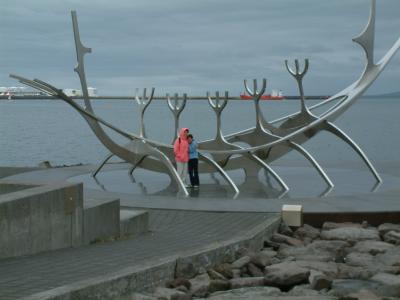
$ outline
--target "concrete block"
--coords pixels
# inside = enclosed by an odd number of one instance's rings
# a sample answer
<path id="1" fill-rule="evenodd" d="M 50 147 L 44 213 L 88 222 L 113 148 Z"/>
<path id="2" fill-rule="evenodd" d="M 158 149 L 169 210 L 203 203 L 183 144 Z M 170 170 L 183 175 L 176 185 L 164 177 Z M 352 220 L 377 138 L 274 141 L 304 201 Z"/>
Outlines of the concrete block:
<path id="1" fill-rule="evenodd" d="M 98 240 L 106 240 L 119 237 L 120 231 L 120 204 L 119 199 L 103 199 L 99 200 L 95 199 L 85 199 L 84 204 L 83 216 L 84 222 L 83 231 L 84 237 L 83 239 L 86 244 L 94 242 Z"/>
<path id="2" fill-rule="evenodd" d="M 0 258 L 13 257 L 17 256 L 34 254 L 39 252 L 81 245 L 83 241 L 82 226 L 83 222 L 81 213 L 82 207 L 83 185 L 79 184 L 62 183 L 28 188 L 0 195 Z M 74 209 L 70 214 L 66 214 L 65 207 L 66 192 L 72 193 L 75 197 L 74 204 Z"/>
<path id="3" fill-rule="evenodd" d="M 303 209 L 301 205 L 283 205 L 282 208 L 281 214 L 282 216 L 282 220 L 287 224 L 285 225 L 299 227 L 303 225 Z"/>
<path id="4" fill-rule="evenodd" d="M 130 236 L 132 237 L 148 231 L 149 215 L 147 211 L 139 210 L 134 210 L 120 209 L 120 236 Z"/>

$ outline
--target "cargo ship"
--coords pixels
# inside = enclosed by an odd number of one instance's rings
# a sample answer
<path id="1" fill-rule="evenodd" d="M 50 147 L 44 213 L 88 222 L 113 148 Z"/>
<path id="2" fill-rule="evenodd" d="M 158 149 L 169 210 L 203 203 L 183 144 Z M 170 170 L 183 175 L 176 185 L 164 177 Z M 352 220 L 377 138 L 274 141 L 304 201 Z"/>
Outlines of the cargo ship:
<path id="1" fill-rule="evenodd" d="M 261 96 L 261 100 L 282 100 L 285 98 L 280 90 L 272 90 L 271 94 L 266 94 Z M 246 91 L 240 95 L 240 98 L 243 100 L 249 100 L 253 99 L 253 97 L 247 94 Z"/>

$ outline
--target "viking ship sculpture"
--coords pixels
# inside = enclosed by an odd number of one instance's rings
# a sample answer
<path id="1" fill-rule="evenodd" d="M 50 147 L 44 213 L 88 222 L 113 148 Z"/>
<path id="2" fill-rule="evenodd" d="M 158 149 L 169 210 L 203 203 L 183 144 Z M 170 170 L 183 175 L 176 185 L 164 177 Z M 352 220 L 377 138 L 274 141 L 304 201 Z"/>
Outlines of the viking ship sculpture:
<path id="1" fill-rule="evenodd" d="M 305 67 L 301 68 L 298 60 L 294 60 L 294 70 L 289 66 L 289 62 L 285 61 L 286 68 L 297 82 L 300 96 L 300 111 L 272 121 L 266 121 L 260 108 L 260 100 L 266 89 L 267 81 L 263 79 L 260 89 L 255 79 L 251 88 L 245 79 L 244 85 L 247 92 L 253 99 L 255 110 L 255 126 L 232 134 L 224 135 L 222 129 L 222 113 L 228 102 L 229 96 L 227 91 L 223 96 L 217 92 L 214 97 L 207 93 L 208 100 L 211 108 L 216 114 L 216 134 L 214 139 L 199 142 L 199 170 L 203 173 L 220 173 L 237 195 L 240 191 L 226 171 L 242 169 L 248 174 L 255 171 L 247 166 L 254 164 L 263 169 L 275 179 L 284 193 L 290 189 L 283 180 L 268 164 L 293 150 L 297 151 L 309 161 L 331 189 L 334 185 L 324 170 L 308 151 L 301 145 L 321 131 L 328 131 L 352 147 L 369 169 L 377 182 L 382 182 L 381 178 L 363 151 L 346 133 L 336 126 L 333 122 L 354 103 L 367 89 L 379 75 L 400 47 L 400 37 L 379 62 L 375 63 L 374 56 L 375 22 L 376 0 L 371 0 L 371 8 L 369 20 L 363 32 L 352 40 L 363 48 L 366 56 L 365 68 L 359 79 L 331 97 L 307 108 L 305 101 L 302 81 L 309 68 L 308 58 L 303 62 Z M 131 172 L 138 166 L 148 170 L 167 173 L 177 185 L 179 194 L 187 196 L 188 192 L 173 164 L 174 157 L 172 144 L 161 143 L 147 137 L 144 124 L 144 113 L 154 97 L 154 87 L 147 97 L 145 88 L 142 98 L 137 93 L 135 98 L 139 106 L 140 118 L 140 133 L 136 134 L 118 128 L 95 114 L 88 92 L 84 64 L 84 55 L 91 52 L 91 48 L 84 47 L 81 41 L 78 26 L 76 12 L 71 11 L 77 58 L 77 65 L 75 69 L 80 79 L 84 102 L 83 107 L 56 87 L 38 79 L 31 80 L 15 75 L 9 75 L 27 85 L 64 101 L 73 107 L 86 121 L 97 137 L 110 152 L 110 153 L 93 174 L 95 176 L 111 156 L 116 156 L 132 165 Z M 167 95 L 168 106 L 173 114 L 175 122 L 174 134 L 171 140 L 175 140 L 179 125 L 179 118 L 187 100 L 185 93 L 182 98 L 176 95 L 172 99 Z M 127 139 L 127 143 L 123 145 L 117 143 L 104 131 L 103 127 L 108 128 Z M 327 108 L 320 114 L 313 113 L 318 108 Z"/>

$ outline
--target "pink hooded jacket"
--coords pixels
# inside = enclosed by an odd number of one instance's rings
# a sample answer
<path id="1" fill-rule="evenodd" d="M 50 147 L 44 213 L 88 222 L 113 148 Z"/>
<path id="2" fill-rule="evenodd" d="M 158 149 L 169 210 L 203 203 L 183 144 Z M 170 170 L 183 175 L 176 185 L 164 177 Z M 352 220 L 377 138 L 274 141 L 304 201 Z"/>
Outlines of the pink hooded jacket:
<path id="1" fill-rule="evenodd" d="M 188 162 L 189 160 L 189 146 L 185 132 L 190 130 L 187 128 L 182 128 L 179 133 L 179 138 L 175 141 L 174 145 L 174 149 L 175 159 L 178 162 Z"/>

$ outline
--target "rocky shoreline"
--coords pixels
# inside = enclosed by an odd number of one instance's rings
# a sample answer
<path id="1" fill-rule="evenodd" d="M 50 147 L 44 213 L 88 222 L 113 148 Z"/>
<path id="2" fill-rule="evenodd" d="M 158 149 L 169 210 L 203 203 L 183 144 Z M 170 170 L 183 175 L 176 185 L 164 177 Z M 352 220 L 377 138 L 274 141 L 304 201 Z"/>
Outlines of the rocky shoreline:
<path id="1" fill-rule="evenodd" d="M 201 299 L 221 300 L 230 299 L 273 299 L 280 300 L 299 299 L 339 299 L 343 300 L 358 299 L 400 299 L 400 224 L 385 223 L 377 227 L 370 226 L 367 222 L 359 223 L 339 223 L 325 222 L 321 229 L 306 225 L 293 229 L 282 223 L 278 231 L 272 235 L 271 239 L 264 242 L 264 248 L 256 253 L 243 248 L 237 251 L 235 262 L 219 264 L 207 270 L 201 269 L 195 277 L 182 275 L 166 283 L 166 287 L 158 287 L 153 293 L 148 295 L 136 293 L 124 299 L 139 300 L 169 299 L 174 300 Z"/>

